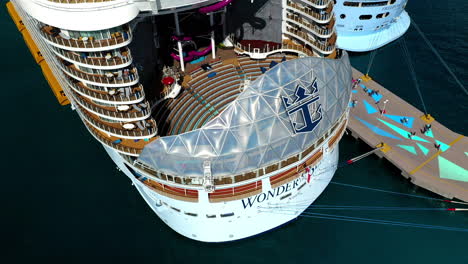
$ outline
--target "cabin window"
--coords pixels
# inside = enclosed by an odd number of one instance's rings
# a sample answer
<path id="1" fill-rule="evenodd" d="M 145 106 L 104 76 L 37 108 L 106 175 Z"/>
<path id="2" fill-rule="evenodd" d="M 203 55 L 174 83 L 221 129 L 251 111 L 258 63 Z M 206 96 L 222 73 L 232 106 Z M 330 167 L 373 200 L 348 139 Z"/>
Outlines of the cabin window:
<path id="1" fill-rule="evenodd" d="M 372 15 L 362 15 L 358 18 L 361 20 L 370 20 L 372 17 Z"/>
<path id="2" fill-rule="evenodd" d="M 376 15 L 376 18 L 379 19 L 387 17 L 390 13 L 388 12 L 384 13 L 383 13 Z"/>
<path id="3" fill-rule="evenodd" d="M 345 19 L 346 17 L 346 15 L 345 14 L 341 14 L 340 17 L 341 19 Z"/>
<path id="4" fill-rule="evenodd" d="M 227 214 L 222 214 L 219 216 L 223 217 L 227 217 L 234 216 L 234 213 L 225 213 Z"/>
<path id="5" fill-rule="evenodd" d="M 342 4 L 345 6 L 355 6 L 355 7 L 359 6 L 359 2 L 351 2 L 347 1 Z"/>

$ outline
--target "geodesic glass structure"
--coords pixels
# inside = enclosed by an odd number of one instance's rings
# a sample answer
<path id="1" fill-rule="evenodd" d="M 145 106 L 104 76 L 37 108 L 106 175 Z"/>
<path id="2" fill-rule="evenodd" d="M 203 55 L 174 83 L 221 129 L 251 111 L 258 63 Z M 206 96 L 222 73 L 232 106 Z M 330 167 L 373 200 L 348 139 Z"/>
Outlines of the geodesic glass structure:
<path id="1" fill-rule="evenodd" d="M 203 177 L 203 162 L 208 159 L 211 163 L 212 176 L 218 177 L 248 172 L 286 159 L 303 151 L 321 137 L 333 126 L 348 107 L 351 94 L 351 68 L 348 56 L 345 52 L 340 59 L 327 59 L 315 57 L 307 57 L 279 63 L 250 83 L 236 99 L 232 102 L 216 117 L 198 129 L 178 135 L 163 137 L 146 145 L 138 160 L 160 172 L 175 176 L 194 177 Z"/>

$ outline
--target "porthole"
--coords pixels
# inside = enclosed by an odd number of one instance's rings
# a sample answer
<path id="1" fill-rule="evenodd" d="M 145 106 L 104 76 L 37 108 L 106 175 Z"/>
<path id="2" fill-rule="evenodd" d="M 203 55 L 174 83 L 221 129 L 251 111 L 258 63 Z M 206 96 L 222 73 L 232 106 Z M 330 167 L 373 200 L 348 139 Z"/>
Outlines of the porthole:
<path id="1" fill-rule="evenodd" d="M 341 14 L 340 17 L 341 19 L 345 19 L 346 17 L 346 15 L 345 14 Z"/>

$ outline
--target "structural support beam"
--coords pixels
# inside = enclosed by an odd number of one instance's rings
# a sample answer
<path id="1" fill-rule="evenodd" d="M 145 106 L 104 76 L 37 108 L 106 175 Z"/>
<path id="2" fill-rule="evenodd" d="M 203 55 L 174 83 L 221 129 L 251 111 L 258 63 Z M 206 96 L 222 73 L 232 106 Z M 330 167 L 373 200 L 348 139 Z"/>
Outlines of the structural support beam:
<path id="1" fill-rule="evenodd" d="M 212 58 L 214 59 L 216 58 L 215 47 L 215 41 L 214 22 L 213 13 L 210 13 L 210 25 L 212 29 L 211 32 L 211 42 L 212 54 Z"/>
<path id="2" fill-rule="evenodd" d="M 179 57 L 181 69 L 183 71 L 185 71 L 185 69 L 183 53 L 180 37 L 181 37 L 180 27 L 179 23 L 178 12 L 174 13 L 174 17 L 176 28 L 176 33 L 178 38 L 177 40 L 177 44 L 179 53 Z"/>

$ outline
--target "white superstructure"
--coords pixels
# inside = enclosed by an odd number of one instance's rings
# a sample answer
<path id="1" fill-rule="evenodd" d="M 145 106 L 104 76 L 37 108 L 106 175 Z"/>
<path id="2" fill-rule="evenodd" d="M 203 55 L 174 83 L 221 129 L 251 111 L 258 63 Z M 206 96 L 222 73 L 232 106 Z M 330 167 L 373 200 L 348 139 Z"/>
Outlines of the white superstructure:
<path id="1" fill-rule="evenodd" d="M 336 28 L 338 35 L 337 44 L 339 48 L 351 51 L 361 52 L 370 51 L 381 47 L 401 37 L 408 29 L 410 25 L 410 18 L 407 12 L 404 10 L 408 0 L 337 0 L 334 9 L 337 21 Z"/>
<path id="2" fill-rule="evenodd" d="M 67 97 L 89 131 L 104 147 L 113 160 L 130 179 L 148 204 L 163 221 L 180 234 L 199 241 L 218 242 L 240 239 L 264 232 L 294 219 L 320 195 L 331 179 L 337 167 L 338 157 L 338 143 L 347 125 L 351 80 L 351 69 L 347 54 L 336 49 L 335 19 L 332 0 L 270 0 L 268 6 L 270 14 L 264 15 L 281 33 L 279 38 L 269 39 L 270 30 L 258 35 L 263 39 L 236 39 L 225 25 L 231 0 L 214 1 L 188 0 L 173 1 L 79 0 L 12 0 L 24 26 Z M 133 47 L 141 42 L 133 30 L 148 17 L 160 19 L 152 22 L 151 40 L 160 55 L 154 59 L 157 64 L 164 60 L 165 68 L 158 72 L 161 83 L 150 89 L 147 80 L 151 71 L 142 67 Z M 272 214 L 275 206 L 298 205 L 297 210 L 288 215 Z M 190 35 L 190 30 L 197 30 L 189 21 L 193 17 L 206 32 L 201 38 Z M 251 4 L 238 1 L 237 11 L 241 12 Z M 235 48 L 226 48 L 218 43 L 234 43 Z M 168 48 L 160 43 L 171 43 Z"/>

